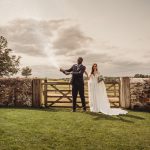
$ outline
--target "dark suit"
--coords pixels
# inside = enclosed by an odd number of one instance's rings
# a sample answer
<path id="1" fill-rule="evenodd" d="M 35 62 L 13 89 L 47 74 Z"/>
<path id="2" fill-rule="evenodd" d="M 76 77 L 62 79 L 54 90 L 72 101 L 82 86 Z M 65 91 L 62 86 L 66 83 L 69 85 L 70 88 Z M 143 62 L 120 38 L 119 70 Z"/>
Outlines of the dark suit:
<path id="1" fill-rule="evenodd" d="M 64 71 L 71 72 L 72 72 L 72 89 L 73 105 L 73 110 L 76 110 L 76 101 L 78 93 L 78 91 L 81 99 L 83 110 L 86 110 L 85 98 L 84 93 L 84 82 L 83 75 L 85 71 L 86 67 L 81 64 L 77 65 L 79 64 L 77 64 L 73 65 L 70 69 Z"/>

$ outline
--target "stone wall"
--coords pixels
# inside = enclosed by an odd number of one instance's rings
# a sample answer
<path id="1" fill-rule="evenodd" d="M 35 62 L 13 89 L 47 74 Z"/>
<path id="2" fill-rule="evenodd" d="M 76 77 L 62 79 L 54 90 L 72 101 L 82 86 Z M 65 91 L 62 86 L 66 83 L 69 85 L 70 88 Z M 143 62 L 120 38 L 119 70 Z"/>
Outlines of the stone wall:
<path id="1" fill-rule="evenodd" d="M 32 106 L 32 79 L 20 78 L 0 78 L 0 106 Z"/>
<path id="2" fill-rule="evenodd" d="M 130 94 L 131 108 L 133 109 L 137 109 L 150 110 L 150 78 L 130 78 Z"/>

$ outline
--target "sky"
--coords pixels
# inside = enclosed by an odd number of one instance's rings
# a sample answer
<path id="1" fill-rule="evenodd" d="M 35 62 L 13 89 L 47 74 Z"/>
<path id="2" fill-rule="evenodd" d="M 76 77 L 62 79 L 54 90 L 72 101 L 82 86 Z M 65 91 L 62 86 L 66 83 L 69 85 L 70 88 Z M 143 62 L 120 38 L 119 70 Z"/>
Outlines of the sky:
<path id="1" fill-rule="evenodd" d="M 86 67 L 87 72 L 91 72 L 91 67 L 93 63 L 97 63 L 100 73 L 106 76 L 132 76 L 137 73 L 150 74 L 150 0 L 31 0 L 0 0 L 0 34 L 8 39 L 8 47 L 12 49 L 14 54 L 21 57 L 20 68 L 27 66 L 32 67 L 32 73 L 34 77 L 44 77 L 55 78 L 66 77 L 59 71 L 59 67 L 66 69 L 70 68 L 76 61 L 78 57 L 83 57 L 83 63 Z"/>

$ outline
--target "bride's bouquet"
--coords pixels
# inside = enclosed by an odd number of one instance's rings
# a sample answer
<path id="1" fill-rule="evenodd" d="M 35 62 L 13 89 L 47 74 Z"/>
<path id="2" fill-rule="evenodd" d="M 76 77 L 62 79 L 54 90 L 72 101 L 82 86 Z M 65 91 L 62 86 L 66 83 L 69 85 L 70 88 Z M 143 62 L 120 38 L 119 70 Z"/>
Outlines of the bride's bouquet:
<path id="1" fill-rule="evenodd" d="M 99 75 L 97 79 L 98 80 L 98 84 L 99 83 L 104 80 L 104 77 L 101 75 Z"/>

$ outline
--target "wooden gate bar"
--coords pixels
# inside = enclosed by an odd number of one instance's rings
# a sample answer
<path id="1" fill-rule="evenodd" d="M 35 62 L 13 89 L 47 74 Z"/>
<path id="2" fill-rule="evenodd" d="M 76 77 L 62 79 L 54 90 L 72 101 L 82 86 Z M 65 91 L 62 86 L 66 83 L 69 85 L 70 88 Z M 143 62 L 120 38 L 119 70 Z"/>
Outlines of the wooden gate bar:
<path id="1" fill-rule="evenodd" d="M 57 102 L 60 102 L 61 99 L 64 98 L 64 96 L 61 97 L 61 96 L 56 96 L 59 97 L 57 100 L 54 101 L 54 102 L 52 102 L 52 104 L 49 105 L 51 106 Z M 47 102 L 50 102 L 47 100 Z M 69 94 L 68 92 L 67 94 Z M 50 97 L 49 95 L 48 97 Z M 71 101 L 73 101 L 71 100 Z M 66 97 L 66 96 L 65 96 Z M 69 100 L 70 100 L 70 99 Z"/>

